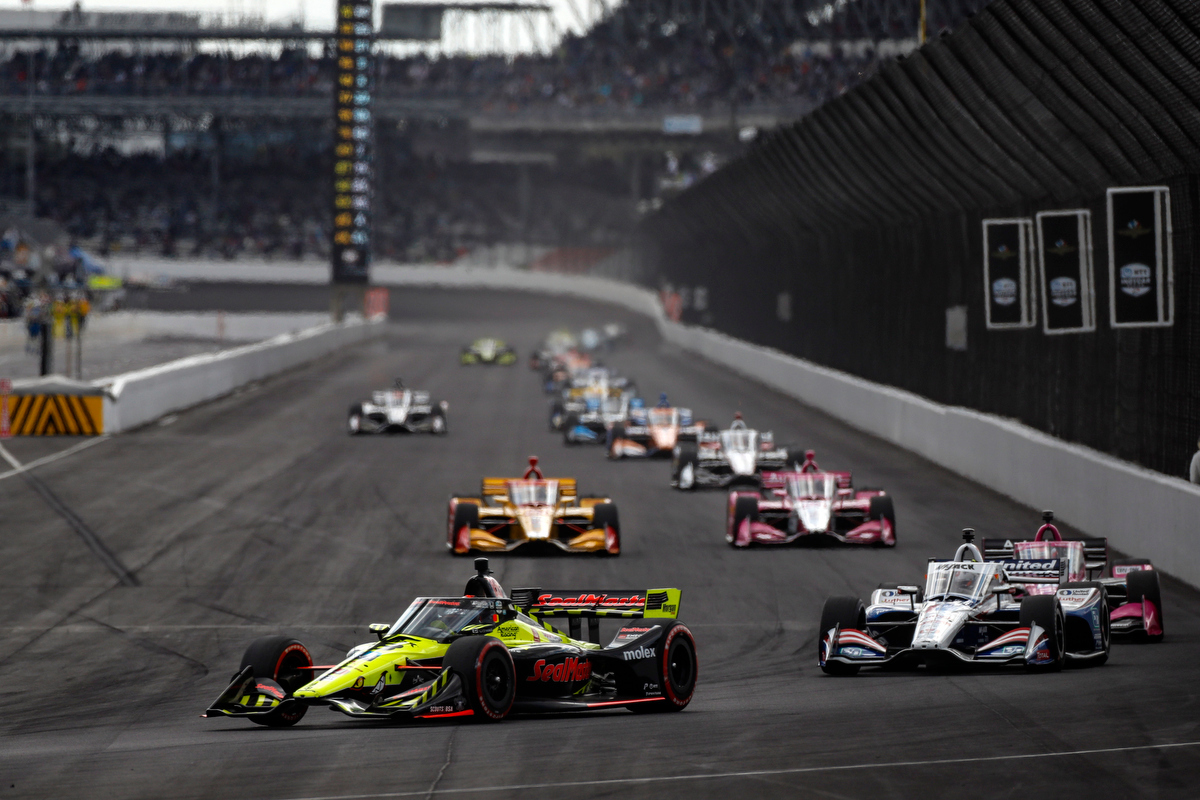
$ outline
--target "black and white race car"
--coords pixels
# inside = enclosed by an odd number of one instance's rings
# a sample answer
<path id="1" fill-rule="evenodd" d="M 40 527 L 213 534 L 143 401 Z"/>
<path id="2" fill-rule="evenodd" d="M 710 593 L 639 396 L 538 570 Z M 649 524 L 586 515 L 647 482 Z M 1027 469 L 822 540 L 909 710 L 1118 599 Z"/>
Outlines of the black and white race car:
<path id="1" fill-rule="evenodd" d="M 444 401 L 434 403 L 428 392 L 406 388 L 401 380 L 397 378 L 392 389 L 373 392 L 371 400 L 358 403 L 351 406 L 348 413 L 347 427 L 349 434 L 397 432 L 412 433 L 424 432 L 442 436 L 448 432 L 447 419 L 448 403 Z"/>
<path id="2" fill-rule="evenodd" d="M 721 431 L 700 433 L 695 441 L 680 441 L 673 451 L 671 486 L 681 490 L 691 490 L 699 488 L 720 488 L 736 485 L 757 485 L 762 472 L 776 472 L 788 469 L 799 470 L 803 461 L 803 452 L 796 448 L 776 447 L 772 431 L 760 431 L 747 427 L 739 412 L 729 428 Z"/>

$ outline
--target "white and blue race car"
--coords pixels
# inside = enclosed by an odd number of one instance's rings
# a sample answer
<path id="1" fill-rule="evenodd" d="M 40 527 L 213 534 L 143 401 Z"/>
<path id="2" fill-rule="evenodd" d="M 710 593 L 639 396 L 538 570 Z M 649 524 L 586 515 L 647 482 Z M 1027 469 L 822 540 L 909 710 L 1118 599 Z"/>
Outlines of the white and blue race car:
<path id="1" fill-rule="evenodd" d="M 1108 659 L 1110 648 L 1110 617 L 1104 584 L 1095 581 L 1063 582 L 1067 563 L 1059 558 L 987 561 L 973 542 L 974 530 L 965 528 L 962 543 L 951 561 L 929 560 L 926 585 L 880 584 L 866 606 L 855 597 L 832 597 L 825 602 L 819 632 L 819 665 L 826 674 L 841 676 L 856 675 L 862 666 L 949 668 L 966 664 L 1021 665 L 1032 671 L 1058 671 L 1066 661 L 1100 666 Z M 1056 585 L 1056 591 L 1046 594 L 1025 593 L 1023 586 Z"/>

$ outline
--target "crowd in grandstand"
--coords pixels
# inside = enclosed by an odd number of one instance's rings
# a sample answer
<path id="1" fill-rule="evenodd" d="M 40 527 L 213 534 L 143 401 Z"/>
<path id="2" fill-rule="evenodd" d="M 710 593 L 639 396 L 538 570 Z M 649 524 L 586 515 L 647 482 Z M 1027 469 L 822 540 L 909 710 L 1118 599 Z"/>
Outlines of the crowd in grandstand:
<path id="1" fill-rule="evenodd" d="M 632 49 L 595 32 L 589 37 L 568 37 L 553 55 L 496 56 L 386 57 L 380 60 L 377 92 L 380 97 L 451 99 L 498 111 L 537 106 L 613 109 L 669 107 L 708 107 L 715 103 L 817 104 L 836 96 L 874 70 L 877 60 L 874 50 L 852 55 L 841 48 L 812 49 L 801 43 L 774 51 L 732 45 L 716 46 L 683 37 L 659 37 Z M 329 56 L 311 57 L 305 50 L 285 50 L 277 56 L 171 52 L 110 52 L 94 58 L 85 57 L 77 45 L 67 44 L 35 54 L 13 52 L 0 62 L 0 92 L 25 95 L 31 73 L 37 93 L 45 95 L 191 95 L 328 96 L 332 86 L 333 62 Z"/>

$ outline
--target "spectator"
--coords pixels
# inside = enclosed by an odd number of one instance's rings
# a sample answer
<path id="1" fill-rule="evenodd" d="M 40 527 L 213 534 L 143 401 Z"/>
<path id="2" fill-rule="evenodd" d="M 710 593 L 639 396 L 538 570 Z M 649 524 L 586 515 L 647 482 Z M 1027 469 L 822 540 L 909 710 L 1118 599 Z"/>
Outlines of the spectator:
<path id="1" fill-rule="evenodd" d="M 1189 474 L 1189 479 L 1192 484 L 1200 484 L 1200 440 L 1197 443 L 1197 451 L 1193 456 L 1190 463 Z"/>

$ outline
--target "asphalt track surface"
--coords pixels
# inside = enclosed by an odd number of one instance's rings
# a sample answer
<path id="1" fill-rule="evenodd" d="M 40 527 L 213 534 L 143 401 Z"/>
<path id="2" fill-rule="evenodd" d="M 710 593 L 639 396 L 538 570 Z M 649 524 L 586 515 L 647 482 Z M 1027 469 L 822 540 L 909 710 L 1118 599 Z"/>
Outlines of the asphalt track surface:
<path id="1" fill-rule="evenodd" d="M 0 797 L 130 798 L 571 797 L 728 797 L 747 790 L 759 797 L 866 798 L 1197 797 L 1200 769 L 1196 665 L 1200 659 L 1200 595 L 1172 581 L 1165 586 L 1166 643 L 1116 646 L 1107 666 L 1037 676 L 1014 670 L 960 674 L 876 673 L 849 679 L 822 676 L 816 664 L 816 627 L 825 596 L 868 593 L 881 580 L 920 580 L 928 556 L 950 556 L 964 525 L 988 535 L 1029 535 L 1038 523 L 1038 513 L 662 343 L 644 320 L 630 317 L 632 340 L 609 357 L 653 398 L 662 389 L 706 418 L 726 422 L 736 410 L 781 440 L 814 447 L 823 466 L 854 469 L 857 483 L 886 486 L 895 496 L 899 536 L 897 549 L 813 548 L 735 552 L 723 542 L 724 495 L 674 493 L 665 462 L 608 463 L 598 448 L 567 448 L 546 427 L 546 401 L 528 368 L 460 368 L 459 346 L 476 335 L 501 334 L 525 351 L 554 325 L 595 323 L 623 315 L 601 306 L 531 295 L 418 291 L 393 294 L 393 320 L 385 336 L 141 430 L 105 440 L 0 483 Z M 286 631 L 306 642 L 319 663 L 335 663 L 350 646 L 369 639 L 366 624 L 395 619 L 414 595 L 460 592 L 471 566 L 445 551 L 445 497 L 473 489 L 483 474 L 516 474 L 534 452 L 550 474 L 578 477 L 582 492 L 610 492 L 620 506 L 624 553 L 618 558 L 497 556 L 492 566 L 505 587 L 683 588 L 682 616 L 699 642 L 700 680 L 693 704 L 681 714 L 639 716 L 624 711 L 510 719 L 498 724 L 372 724 L 316 708 L 293 729 L 264 729 L 243 721 L 198 717 L 235 672 L 243 650 L 254 637 Z M 347 437 L 342 430 L 347 405 L 397 375 L 450 401 L 450 436 Z M 17 463 L 27 463 L 77 442 L 17 440 L 4 445 Z"/>

